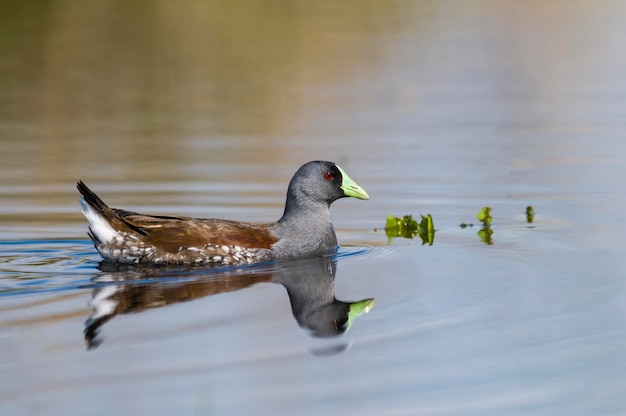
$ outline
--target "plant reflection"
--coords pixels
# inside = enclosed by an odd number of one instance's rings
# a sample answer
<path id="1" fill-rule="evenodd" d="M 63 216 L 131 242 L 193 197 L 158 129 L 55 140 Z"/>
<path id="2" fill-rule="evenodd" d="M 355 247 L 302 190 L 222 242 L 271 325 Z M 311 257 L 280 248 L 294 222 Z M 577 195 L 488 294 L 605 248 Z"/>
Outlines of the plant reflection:
<path id="1" fill-rule="evenodd" d="M 92 278 L 95 284 L 91 300 L 92 314 L 85 323 L 84 336 L 88 349 L 97 348 L 103 340 L 98 334 L 103 325 L 118 314 L 133 313 L 217 294 L 240 290 L 258 283 L 267 282 L 280 284 L 286 288 L 294 317 L 300 326 L 308 330 L 315 337 L 331 337 L 340 335 L 349 329 L 357 317 L 367 312 L 373 307 L 374 299 L 364 299 L 357 302 L 347 302 L 336 300 L 334 292 L 334 279 L 336 271 L 336 258 L 327 256 L 278 262 L 270 265 L 215 270 L 187 269 L 155 269 L 123 267 L 102 263 L 100 269 L 104 272 Z"/>

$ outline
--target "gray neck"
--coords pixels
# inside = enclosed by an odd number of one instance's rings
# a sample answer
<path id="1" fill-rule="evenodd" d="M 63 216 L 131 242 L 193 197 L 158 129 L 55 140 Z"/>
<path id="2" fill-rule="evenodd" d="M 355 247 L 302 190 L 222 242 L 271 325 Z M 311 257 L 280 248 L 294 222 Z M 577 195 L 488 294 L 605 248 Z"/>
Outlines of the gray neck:
<path id="1" fill-rule="evenodd" d="M 271 248 L 280 257 L 292 257 L 304 254 L 321 254 L 335 249 L 337 245 L 337 239 L 332 225 L 329 205 L 324 202 L 315 202 L 308 200 L 304 204 L 296 198 L 290 198 L 287 202 L 283 216 L 271 230 L 272 234 L 280 240 Z"/>

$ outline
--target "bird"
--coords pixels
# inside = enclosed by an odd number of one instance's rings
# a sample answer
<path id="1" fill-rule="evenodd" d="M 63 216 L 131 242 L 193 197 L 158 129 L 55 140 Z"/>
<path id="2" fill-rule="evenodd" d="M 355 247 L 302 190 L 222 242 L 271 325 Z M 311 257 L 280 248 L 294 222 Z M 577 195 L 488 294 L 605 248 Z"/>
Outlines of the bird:
<path id="1" fill-rule="evenodd" d="M 88 234 L 96 249 L 107 263 L 151 265 L 203 265 L 208 266 L 249 264 L 284 259 L 326 254 L 337 250 L 337 239 L 331 220 L 330 205 L 338 199 L 346 197 L 368 200 L 369 194 L 360 186 L 337 164 L 329 161 L 312 161 L 301 166 L 289 182 L 283 215 L 278 221 L 271 223 L 238 222 L 233 220 L 179 216 L 149 215 L 110 207 L 81 181 L 77 181 L 77 188 L 81 195 L 79 199 L 83 214 L 88 222 Z"/>

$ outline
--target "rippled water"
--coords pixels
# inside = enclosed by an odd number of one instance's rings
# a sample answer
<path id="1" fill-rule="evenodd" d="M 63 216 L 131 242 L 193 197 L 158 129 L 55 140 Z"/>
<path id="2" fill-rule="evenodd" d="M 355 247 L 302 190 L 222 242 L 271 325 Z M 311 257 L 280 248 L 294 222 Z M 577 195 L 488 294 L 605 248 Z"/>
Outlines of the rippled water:
<path id="1" fill-rule="evenodd" d="M 626 304 L 624 219 L 626 146 L 624 28 L 626 9 L 620 1 L 543 2 L 390 2 L 304 3 L 272 7 L 256 2 L 157 2 L 136 5 L 101 2 L 23 3 L 5 7 L 0 28 L 0 146 L 0 398 L 0 415 L 147 414 L 217 414 L 554 415 L 625 414 Z M 236 268 L 112 268 L 104 264 L 87 238 L 74 184 L 80 178 L 113 206 L 155 214 L 174 214 L 264 222 L 280 217 L 288 179 L 303 162 L 316 159 L 336 160 L 369 193 L 372 200 L 341 199 L 332 206 L 333 220 L 342 247 L 336 257 Z M 432 247 L 418 239 L 388 238 L 383 229 L 387 216 L 432 214 L 436 230 Z M 476 213 L 485 205 L 493 209 L 491 245 L 481 241 Z M 524 214 L 528 204 L 537 212 L 531 224 Z"/>

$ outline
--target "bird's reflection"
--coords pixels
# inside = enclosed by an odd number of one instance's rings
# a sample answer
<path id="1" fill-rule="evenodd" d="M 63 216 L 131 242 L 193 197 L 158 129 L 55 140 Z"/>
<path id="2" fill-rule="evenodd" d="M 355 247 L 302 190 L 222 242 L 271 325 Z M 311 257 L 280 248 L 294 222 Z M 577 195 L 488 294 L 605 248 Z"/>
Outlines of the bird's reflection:
<path id="1" fill-rule="evenodd" d="M 336 300 L 334 292 L 334 279 L 336 271 L 336 261 L 334 257 L 325 256 L 313 258 L 283 261 L 268 265 L 216 270 L 202 270 L 144 269 L 133 267 L 122 268 L 105 263 L 99 265 L 102 272 L 93 278 L 94 286 L 91 304 L 94 310 L 85 323 L 84 336 L 88 348 L 96 348 L 102 341 L 99 332 L 103 325 L 118 314 L 133 313 L 176 303 L 188 301 L 216 294 L 239 290 L 258 283 L 269 282 L 283 285 L 287 291 L 293 315 L 300 326 L 308 330 L 314 337 L 331 337 L 343 334 L 352 324 L 357 317 L 369 311 L 374 303 L 374 299 L 365 299 L 355 302 L 347 302 Z"/>

